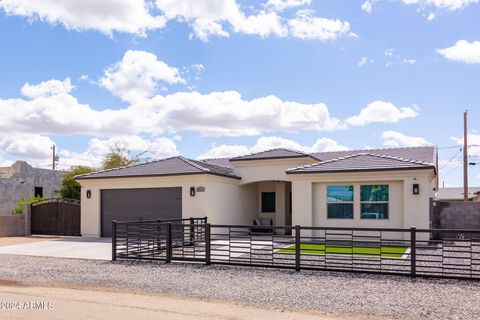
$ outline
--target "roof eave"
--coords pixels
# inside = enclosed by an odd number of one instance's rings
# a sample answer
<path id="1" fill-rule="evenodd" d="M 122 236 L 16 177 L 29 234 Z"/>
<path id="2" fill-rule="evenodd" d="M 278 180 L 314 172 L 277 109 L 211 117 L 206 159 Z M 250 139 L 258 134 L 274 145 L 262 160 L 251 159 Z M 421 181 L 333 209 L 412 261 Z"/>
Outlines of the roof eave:
<path id="1" fill-rule="evenodd" d="M 85 176 L 75 177 L 75 180 L 91 180 L 108 179 L 127 178 L 150 177 L 163 177 L 176 176 L 197 175 L 201 175 L 203 174 L 208 175 L 212 175 L 241 180 L 241 177 L 237 176 L 230 175 L 210 172 L 186 172 L 184 173 L 177 173 L 159 174 L 155 174 L 133 175 L 119 175 L 104 177 L 106 176 Z"/>
<path id="2" fill-rule="evenodd" d="M 317 171 L 286 171 L 286 174 L 318 174 L 339 173 L 361 172 L 389 171 L 398 171 L 419 170 L 427 170 L 431 169 L 435 170 L 435 166 L 431 165 L 433 166 L 418 167 L 414 167 L 394 168 L 388 168 L 366 169 L 343 169 L 339 170 Z"/>
<path id="3" fill-rule="evenodd" d="M 233 158 L 228 160 L 232 162 L 235 161 L 251 161 L 266 160 L 285 159 L 290 159 L 299 158 L 310 157 L 316 160 L 319 160 L 307 154 L 304 155 L 286 156 L 265 157 L 257 158 Z"/>

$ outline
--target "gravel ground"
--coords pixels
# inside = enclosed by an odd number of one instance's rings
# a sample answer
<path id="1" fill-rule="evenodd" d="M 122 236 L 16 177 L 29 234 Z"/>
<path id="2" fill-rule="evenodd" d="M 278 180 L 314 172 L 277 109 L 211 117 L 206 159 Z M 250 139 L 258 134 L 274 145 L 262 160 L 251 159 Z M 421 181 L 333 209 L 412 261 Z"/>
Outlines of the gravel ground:
<path id="1" fill-rule="evenodd" d="M 480 319 L 480 282 L 468 281 L 418 279 L 414 281 L 407 277 L 402 277 L 311 271 L 304 271 L 297 273 L 293 271 L 224 266 L 209 266 L 190 264 L 167 264 L 152 262 L 119 261 L 115 262 L 6 255 L 0 255 L 0 279 L 39 284 L 59 284 L 77 287 L 99 287 L 193 297 L 197 298 L 226 300 L 257 306 L 293 310 L 315 310 L 337 314 L 389 317 L 397 319 Z"/>

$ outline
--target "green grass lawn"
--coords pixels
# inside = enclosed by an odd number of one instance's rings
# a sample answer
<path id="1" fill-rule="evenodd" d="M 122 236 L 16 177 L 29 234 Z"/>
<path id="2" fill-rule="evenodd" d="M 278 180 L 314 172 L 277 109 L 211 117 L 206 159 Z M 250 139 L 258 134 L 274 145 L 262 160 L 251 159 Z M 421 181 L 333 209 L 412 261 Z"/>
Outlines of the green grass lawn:
<path id="1" fill-rule="evenodd" d="M 377 247 L 355 246 L 354 247 L 343 245 L 329 245 L 321 244 L 301 243 L 300 248 L 301 254 L 323 255 L 327 254 L 338 255 L 346 255 L 367 256 L 378 256 L 396 258 L 400 258 L 404 255 L 408 248 L 409 247 L 387 246 Z M 286 248 L 280 249 L 276 253 L 289 253 L 294 254 L 296 249 L 295 244 Z"/>

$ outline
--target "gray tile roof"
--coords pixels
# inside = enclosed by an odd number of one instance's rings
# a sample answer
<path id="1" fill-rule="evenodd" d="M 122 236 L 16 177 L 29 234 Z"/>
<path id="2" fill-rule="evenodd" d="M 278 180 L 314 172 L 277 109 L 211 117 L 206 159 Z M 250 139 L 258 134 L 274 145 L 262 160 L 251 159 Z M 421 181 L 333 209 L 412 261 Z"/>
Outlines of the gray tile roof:
<path id="1" fill-rule="evenodd" d="M 381 154 L 372 152 L 361 152 L 352 155 L 348 155 L 341 157 L 318 162 L 318 163 L 298 167 L 287 170 L 287 173 L 291 174 L 302 173 L 316 173 L 339 172 L 364 171 L 402 170 L 403 169 L 426 169 L 435 167 L 433 163 L 420 161 L 415 159 L 409 159 Z"/>
<path id="2" fill-rule="evenodd" d="M 268 150 L 256 153 L 249 154 L 236 157 L 230 159 L 230 161 L 255 160 L 269 159 L 286 158 L 309 157 L 309 154 L 299 151 L 289 149 L 285 148 L 278 148 L 276 149 Z"/>
<path id="3" fill-rule="evenodd" d="M 412 159 L 417 160 L 428 163 L 436 163 L 436 151 L 434 146 L 426 146 L 422 147 L 415 147 L 393 148 L 378 149 L 356 150 L 341 151 L 312 153 L 311 155 L 320 160 L 324 161 L 352 155 L 360 153 L 367 153 L 380 154 L 395 157 L 407 159 Z"/>
<path id="4" fill-rule="evenodd" d="M 297 151 L 281 148 L 229 159 L 225 158 L 198 160 L 189 159 L 179 156 L 146 163 L 81 175 L 75 178 L 80 179 L 109 178 L 122 177 L 187 175 L 192 174 L 211 174 L 240 179 L 233 169 L 231 162 L 244 160 L 310 157 L 320 162 L 310 165 L 291 169 L 287 173 L 318 172 L 363 171 L 433 168 L 436 160 L 436 151 L 434 147 L 415 147 L 411 148 L 400 148 L 344 151 L 315 153 L 309 154 Z"/>
<path id="5" fill-rule="evenodd" d="M 86 174 L 76 176 L 76 179 L 114 178 L 125 177 L 152 176 L 186 175 L 193 174 L 210 174 L 240 179 L 231 168 L 211 164 L 178 156 L 170 158 L 130 166 L 107 170 Z"/>

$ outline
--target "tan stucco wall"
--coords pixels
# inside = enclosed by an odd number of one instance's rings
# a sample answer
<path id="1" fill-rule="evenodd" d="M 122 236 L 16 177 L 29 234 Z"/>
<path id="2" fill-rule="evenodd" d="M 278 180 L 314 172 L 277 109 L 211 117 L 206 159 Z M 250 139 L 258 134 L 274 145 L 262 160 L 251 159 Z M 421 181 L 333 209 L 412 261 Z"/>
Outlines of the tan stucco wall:
<path id="1" fill-rule="evenodd" d="M 246 184 L 242 175 L 242 180 L 232 179 L 210 175 L 197 175 L 169 177 L 146 177 L 80 180 L 82 187 L 82 208 L 81 231 L 83 236 L 99 237 L 100 233 L 100 189 L 107 189 L 177 187 L 182 187 L 182 214 L 183 218 L 208 216 L 209 222 L 216 224 L 252 224 L 253 218 L 265 216 L 271 217 L 277 225 L 283 225 L 287 223 L 286 215 L 288 210 L 287 201 L 289 186 L 285 181 L 291 181 L 292 199 L 292 225 L 315 226 L 373 227 L 408 228 L 413 225 L 419 228 L 429 228 L 429 220 L 430 198 L 433 197 L 434 175 L 433 170 L 423 170 L 357 173 L 309 174 L 286 175 L 283 171 L 292 166 L 292 159 L 276 165 L 257 164 L 250 169 L 244 162 L 239 169 L 250 183 Z M 326 219 L 326 186 L 330 184 L 355 184 L 355 199 L 359 199 L 359 184 L 385 183 L 390 185 L 390 216 L 388 220 L 359 220 L 359 202 L 355 204 L 354 220 Z M 276 191 L 277 211 L 273 214 L 260 213 L 260 195 L 261 191 Z M 191 186 L 205 186 L 205 192 L 197 192 L 195 197 L 190 197 L 189 190 Z M 412 195 L 412 183 L 420 183 L 420 195 Z M 86 190 L 91 190 L 91 199 L 86 199 Z M 253 181 L 263 181 L 258 183 Z"/>
<path id="2" fill-rule="evenodd" d="M 242 177 L 241 184 L 245 184 L 262 181 L 291 181 L 291 176 L 285 173 L 287 169 L 317 162 L 311 158 L 305 157 L 300 158 L 277 159 L 267 160 L 236 161 L 231 162 L 237 174 Z"/>
<path id="3" fill-rule="evenodd" d="M 145 177 L 79 180 L 82 186 L 81 199 L 81 232 L 83 236 L 92 237 L 100 237 L 101 227 L 101 201 L 100 190 L 105 189 L 154 188 L 167 187 L 182 187 L 182 214 L 183 218 L 194 217 L 203 217 L 208 216 L 208 221 L 217 224 L 227 223 L 232 224 L 250 224 L 256 214 L 256 189 L 254 185 L 238 188 L 238 180 L 208 175 L 191 175 L 189 176 L 163 177 Z M 189 195 L 190 186 L 196 187 L 201 186 L 205 187 L 205 192 L 197 192 L 194 198 Z M 86 198 L 86 190 L 91 190 L 91 199 Z"/>
<path id="4" fill-rule="evenodd" d="M 289 188 L 288 187 L 289 183 L 284 181 L 263 181 L 258 183 L 257 182 L 258 187 L 257 190 L 258 198 L 257 200 L 258 204 L 256 208 L 257 216 L 261 218 L 268 218 L 272 219 L 275 225 L 286 225 L 286 216 L 288 209 L 288 202 L 287 200 Z M 276 202 L 275 206 L 276 211 L 271 213 L 261 212 L 261 192 L 275 192 L 276 198 Z"/>
<path id="5" fill-rule="evenodd" d="M 418 228 L 429 228 L 430 199 L 434 193 L 433 189 L 434 177 L 433 170 L 404 170 L 400 171 L 357 173 L 315 174 L 305 174 L 293 175 L 292 185 L 293 201 L 292 225 L 308 225 L 328 227 L 374 227 L 407 228 L 414 226 Z M 360 213 L 359 192 L 359 184 L 386 184 L 390 185 L 390 215 L 388 220 L 362 220 L 358 217 Z M 354 219 L 327 219 L 326 200 L 326 185 L 345 184 L 354 185 L 355 194 Z M 420 187 L 420 195 L 412 194 L 413 183 L 418 183 Z"/>

